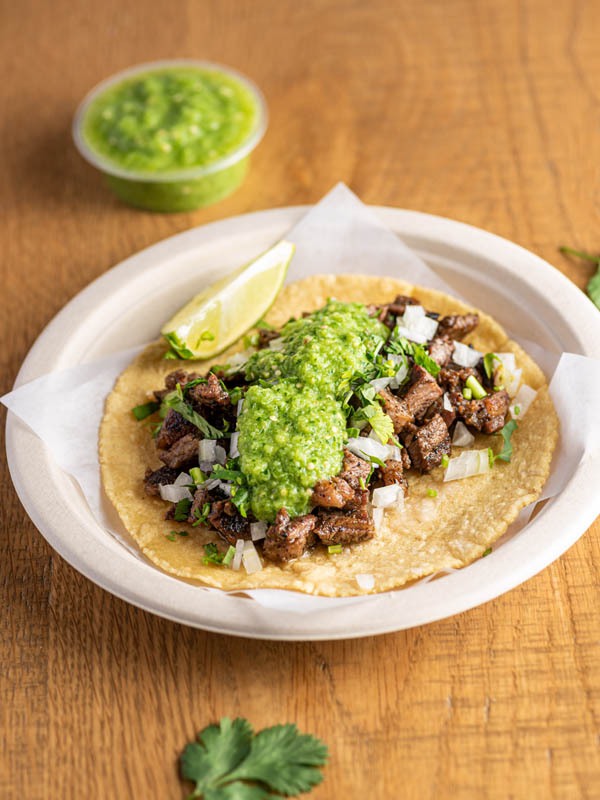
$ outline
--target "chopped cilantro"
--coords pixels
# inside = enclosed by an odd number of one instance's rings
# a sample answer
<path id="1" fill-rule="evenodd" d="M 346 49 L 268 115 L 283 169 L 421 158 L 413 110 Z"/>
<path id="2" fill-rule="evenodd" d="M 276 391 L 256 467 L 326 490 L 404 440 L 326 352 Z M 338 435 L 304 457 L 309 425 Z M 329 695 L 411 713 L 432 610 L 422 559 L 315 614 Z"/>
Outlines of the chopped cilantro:
<path id="1" fill-rule="evenodd" d="M 236 406 L 240 399 L 242 399 L 243 393 L 241 387 L 236 387 L 229 392 L 230 403 Z"/>
<path id="2" fill-rule="evenodd" d="M 269 790 L 280 795 L 290 796 L 309 791 L 321 782 L 323 777 L 319 767 L 325 766 L 328 756 L 328 749 L 322 741 L 308 734 L 301 734 L 294 724 L 279 725 L 264 729 L 255 736 L 247 720 L 240 718 L 232 720 L 224 716 L 218 724 L 208 726 L 199 733 L 196 740 L 186 746 L 180 758 L 181 776 L 196 785 L 189 799 L 202 797 L 219 800 L 263 800 L 271 796 Z M 248 785 L 247 781 L 257 782 Z"/>
<path id="3" fill-rule="evenodd" d="M 182 359 L 194 359 L 195 357 L 194 353 L 188 349 L 185 345 L 179 338 L 175 332 L 170 332 L 163 335 L 170 346 L 170 348 L 165 355 L 164 358 L 173 359 L 173 358 Z"/>
<path id="4" fill-rule="evenodd" d="M 207 330 L 202 332 L 198 339 L 196 343 L 196 348 L 198 348 L 203 341 L 214 341 L 215 335 L 211 331 Z"/>
<path id="5" fill-rule="evenodd" d="M 165 538 L 166 538 L 171 541 L 176 541 L 176 537 L 175 532 L 172 532 L 168 534 L 165 534 Z"/>
<path id="6" fill-rule="evenodd" d="M 367 459 L 373 464 L 382 468 L 385 468 L 385 464 L 382 460 L 375 456 L 370 456 L 365 453 L 361 451 L 363 456 Z M 370 479 L 370 474 L 369 477 Z"/>
<path id="7" fill-rule="evenodd" d="M 203 563 L 206 565 L 214 564 L 217 565 L 221 565 L 224 559 L 225 554 L 219 553 L 216 543 L 209 543 L 204 546 L 205 555 L 203 558 Z"/>
<path id="8" fill-rule="evenodd" d="M 375 413 L 368 419 L 372 429 L 383 444 L 387 444 L 387 443 L 394 433 L 394 428 L 392 420 L 388 415 L 384 413 L 380 406 L 376 404 L 375 409 Z"/>
<path id="9" fill-rule="evenodd" d="M 521 410 L 519 405 L 516 405 L 514 408 L 515 413 L 517 416 L 521 414 L 520 413 Z"/>
<path id="10" fill-rule="evenodd" d="M 276 330 L 276 328 L 265 320 L 266 319 L 262 318 L 257 321 L 255 327 L 259 329 L 270 330 Z"/>
<path id="11" fill-rule="evenodd" d="M 205 418 L 194 410 L 191 405 L 187 404 L 182 398 L 180 385 L 177 383 L 177 389 L 166 396 L 163 400 L 163 405 L 174 410 L 199 429 L 206 438 L 214 439 L 223 438 L 225 432 L 212 426 Z"/>
<path id="12" fill-rule="evenodd" d="M 183 522 L 186 521 L 189 515 L 192 502 L 189 498 L 183 498 L 178 501 L 175 507 L 174 517 L 175 521 Z"/>
<path id="13" fill-rule="evenodd" d="M 346 435 L 347 439 L 354 438 L 358 437 L 360 432 L 358 428 L 352 427 L 350 427 L 346 429 Z"/>
<path id="14" fill-rule="evenodd" d="M 186 537 L 190 534 L 186 531 L 180 531 L 173 530 L 169 533 L 179 536 Z"/>
<path id="15" fill-rule="evenodd" d="M 438 363 L 431 358 L 425 349 L 421 345 L 413 344 L 413 356 L 415 363 L 421 366 L 429 372 L 434 377 L 436 378 L 441 369 Z"/>
<path id="16" fill-rule="evenodd" d="M 342 546 L 343 545 L 339 544 L 328 545 L 328 553 L 330 554 L 334 554 L 341 553 L 342 551 Z"/>
<path id="17" fill-rule="evenodd" d="M 501 451 L 497 454 L 493 456 L 492 464 L 497 458 L 507 462 L 511 461 L 513 449 L 511 438 L 514 432 L 518 427 L 516 420 L 511 420 L 504 425 L 497 435 L 502 437 L 503 441 L 503 446 Z"/>
<path id="18" fill-rule="evenodd" d="M 361 475 L 359 478 L 359 484 L 362 490 L 365 491 L 367 488 L 363 477 Z"/>
<path id="19" fill-rule="evenodd" d="M 206 522 L 211 509 L 211 505 L 209 502 L 205 502 L 202 507 L 202 512 L 199 508 L 195 508 L 194 515 L 197 519 L 192 523 L 192 527 L 197 527 L 197 526 Z"/>
<path id="20" fill-rule="evenodd" d="M 488 556 L 492 551 L 492 547 L 488 547 L 482 554 L 481 558 Z"/>
<path id="21" fill-rule="evenodd" d="M 157 411 L 160 407 L 160 403 L 155 401 L 151 401 L 144 404 L 137 406 L 132 409 L 132 412 L 135 418 L 139 421 L 143 420 Z"/>

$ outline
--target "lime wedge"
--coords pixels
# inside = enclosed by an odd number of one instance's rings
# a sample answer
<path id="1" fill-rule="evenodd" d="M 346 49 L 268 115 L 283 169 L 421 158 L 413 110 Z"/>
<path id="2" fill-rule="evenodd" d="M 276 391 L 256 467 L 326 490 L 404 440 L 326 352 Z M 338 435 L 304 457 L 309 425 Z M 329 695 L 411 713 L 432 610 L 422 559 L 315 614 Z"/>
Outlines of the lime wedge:
<path id="1" fill-rule="evenodd" d="M 256 323 L 271 306 L 280 290 L 295 248 L 292 243 L 282 240 L 257 258 L 211 286 L 193 298 L 162 327 L 161 332 L 179 357 L 190 359 L 206 359 L 223 351 Z"/>

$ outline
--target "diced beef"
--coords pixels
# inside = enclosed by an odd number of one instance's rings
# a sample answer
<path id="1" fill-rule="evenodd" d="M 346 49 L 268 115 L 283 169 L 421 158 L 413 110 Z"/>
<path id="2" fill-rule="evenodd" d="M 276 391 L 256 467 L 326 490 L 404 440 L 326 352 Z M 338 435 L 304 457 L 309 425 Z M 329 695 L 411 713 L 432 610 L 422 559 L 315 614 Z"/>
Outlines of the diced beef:
<path id="1" fill-rule="evenodd" d="M 403 314 L 407 305 L 413 305 L 419 303 L 414 298 L 402 295 L 398 295 L 392 303 L 380 305 L 372 305 L 368 306 L 368 313 L 372 316 L 377 316 L 378 320 L 391 329 L 395 327 L 397 317 Z"/>
<path id="2" fill-rule="evenodd" d="M 160 496 L 159 486 L 164 485 L 172 484 L 179 474 L 178 470 L 164 466 L 156 470 L 147 469 L 144 478 L 145 491 L 148 495 L 155 496 Z"/>
<path id="3" fill-rule="evenodd" d="M 401 448 L 401 459 L 404 471 L 405 470 L 411 469 L 412 463 L 410 459 L 410 456 L 406 447 Z"/>
<path id="4" fill-rule="evenodd" d="M 344 453 L 344 459 L 342 469 L 338 477 L 342 478 L 353 490 L 362 490 L 361 483 L 361 477 L 364 483 L 370 474 L 371 468 L 370 462 L 358 457 L 345 448 Z"/>
<path id="5" fill-rule="evenodd" d="M 283 563 L 299 557 L 310 547 L 314 544 L 315 540 L 314 530 L 317 518 L 311 514 L 304 515 L 291 519 L 286 509 L 282 508 L 278 512 L 272 525 L 268 528 L 263 545 L 263 552 L 265 557 L 276 562 Z"/>
<path id="6" fill-rule="evenodd" d="M 473 375 L 477 377 L 476 371 L 470 367 L 452 367 L 448 366 L 441 369 L 437 378 L 439 383 L 446 391 L 453 392 L 461 391 L 468 377 Z"/>
<path id="7" fill-rule="evenodd" d="M 199 432 L 196 428 L 198 435 L 194 432 L 185 435 L 179 439 L 166 450 L 159 452 L 159 459 L 168 466 L 175 469 L 196 465 L 198 464 L 198 438 Z"/>
<path id="8" fill-rule="evenodd" d="M 479 322 L 479 318 L 477 314 L 468 313 L 464 315 L 459 315 L 455 314 L 446 316 L 440 320 L 438 328 L 438 335 L 445 335 L 453 339 L 460 339 L 476 328 Z"/>
<path id="9" fill-rule="evenodd" d="M 411 439 L 407 444 L 408 449 L 413 466 L 421 472 L 427 472 L 440 465 L 443 455 L 451 453 L 451 444 L 448 429 L 441 415 L 437 414 L 425 425 L 412 434 Z"/>
<path id="10" fill-rule="evenodd" d="M 345 480 L 337 476 L 328 479 L 319 481 L 314 487 L 311 500 L 315 506 L 341 508 L 348 507 L 354 503 L 356 493 Z"/>
<path id="11" fill-rule="evenodd" d="M 153 392 L 159 403 L 169 392 L 174 391 L 178 383 L 183 388 L 187 383 L 200 377 L 200 375 L 196 373 L 187 373 L 185 370 L 177 369 L 168 374 L 165 378 L 165 389 Z"/>
<path id="12" fill-rule="evenodd" d="M 447 365 L 453 355 L 454 345 L 452 339 L 445 335 L 439 335 L 434 337 L 429 346 L 429 356 L 441 367 Z"/>
<path id="13" fill-rule="evenodd" d="M 197 384 L 190 389 L 187 395 L 191 401 L 199 406 L 226 406 L 230 405 L 230 400 L 228 392 L 222 386 L 217 376 L 212 372 L 207 375 L 207 382 Z"/>
<path id="14" fill-rule="evenodd" d="M 267 347 L 270 341 L 281 337 L 281 332 L 276 330 L 270 330 L 262 328 L 258 328 L 258 348 L 261 349 Z"/>
<path id="15" fill-rule="evenodd" d="M 414 417 L 410 411 L 404 398 L 399 398 L 392 394 L 390 390 L 386 388 L 378 393 L 383 400 L 384 406 L 383 410 L 391 419 L 393 424 L 395 433 L 399 433 L 405 429 L 407 425 L 413 422 Z"/>
<path id="16" fill-rule="evenodd" d="M 195 490 L 187 521 L 190 523 L 198 522 L 198 517 L 202 515 L 202 511 L 203 507 L 206 503 L 211 501 L 210 493 L 205 489 L 200 487 Z"/>
<path id="17" fill-rule="evenodd" d="M 441 395 L 428 409 L 424 416 L 424 420 L 427 421 L 437 414 L 441 415 L 448 428 L 454 421 L 456 417 L 456 412 L 453 407 L 449 409 L 444 408 L 444 399 Z"/>
<path id="18" fill-rule="evenodd" d="M 403 465 L 401 460 L 388 459 L 380 469 L 380 474 L 383 481 L 384 485 L 398 484 L 402 486 L 405 495 L 407 491 L 407 482 L 403 475 Z"/>
<path id="19" fill-rule="evenodd" d="M 229 500 L 218 500 L 211 503 L 211 509 L 207 519 L 213 526 L 224 540 L 231 545 L 235 545 L 238 539 L 250 539 L 250 524 L 249 520 L 241 515 L 233 503 Z"/>
<path id="20" fill-rule="evenodd" d="M 337 544 L 351 544 L 369 539 L 374 536 L 375 531 L 366 509 L 330 512 L 324 511 L 319 513 L 318 520 L 315 531 L 322 543 L 326 545 Z"/>
<path id="21" fill-rule="evenodd" d="M 451 400 L 459 415 L 467 425 L 471 426 L 487 434 L 494 433 L 503 427 L 510 400 L 508 393 L 504 390 L 492 393 L 481 399 L 466 400 L 460 392 L 450 393 Z"/>
<path id="22" fill-rule="evenodd" d="M 427 410 L 435 400 L 443 394 L 443 391 L 438 384 L 436 380 L 429 372 L 419 365 L 415 365 L 412 370 L 411 377 L 411 383 L 408 390 L 403 399 L 410 413 L 414 419 L 418 420 L 422 419 Z"/>
<path id="23" fill-rule="evenodd" d="M 195 426 L 189 422 L 180 414 L 173 409 L 169 409 L 165 417 L 159 432 L 155 440 L 155 444 L 159 449 L 166 450 L 172 446 L 175 442 L 187 434 L 191 433 L 195 430 Z"/>

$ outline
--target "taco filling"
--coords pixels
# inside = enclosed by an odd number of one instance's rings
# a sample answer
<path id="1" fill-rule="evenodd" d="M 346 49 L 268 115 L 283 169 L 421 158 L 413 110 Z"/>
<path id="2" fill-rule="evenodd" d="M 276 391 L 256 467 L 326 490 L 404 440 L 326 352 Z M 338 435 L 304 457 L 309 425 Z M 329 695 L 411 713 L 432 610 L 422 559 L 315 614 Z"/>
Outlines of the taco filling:
<path id="1" fill-rule="evenodd" d="M 166 375 L 165 386 L 154 391 L 162 419 L 154 433 L 158 457 L 165 466 L 145 472 L 145 491 L 172 503 L 165 517 L 194 526 L 202 524 L 214 530 L 224 545 L 246 552 L 238 542 L 251 540 L 265 558 L 280 564 L 297 558 L 316 545 L 346 547 L 375 537 L 384 507 L 402 506 L 407 490 L 406 472 L 428 473 L 442 465 L 449 467 L 453 436 L 473 442 L 471 430 L 491 435 L 506 429 L 511 399 L 505 387 L 507 355 L 485 354 L 459 341 L 478 326 L 479 316 L 472 313 L 441 316 L 411 298 L 400 294 L 387 304 L 369 305 L 328 300 L 324 307 L 289 321 L 280 329 L 259 328 L 247 350 L 228 365 L 212 367 L 205 375 L 178 369 Z M 477 462 L 473 475 L 491 468 L 496 457 L 491 448 L 474 452 Z M 507 362 L 514 372 L 514 357 Z"/>
<path id="2" fill-rule="evenodd" d="M 439 570 L 464 566 L 487 552 L 524 506 L 536 500 L 547 477 L 559 425 L 541 370 L 491 317 L 443 294 L 388 278 L 322 275 L 284 286 L 264 325 L 220 357 L 221 364 L 188 360 L 177 367 L 165 357 L 165 341 L 150 344 L 122 374 L 108 399 L 100 434 L 100 457 L 104 486 L 127 530 L 146 556 L 167 572 L 223 589 L 282 588 L 335 597 L 390 589 Z"/>

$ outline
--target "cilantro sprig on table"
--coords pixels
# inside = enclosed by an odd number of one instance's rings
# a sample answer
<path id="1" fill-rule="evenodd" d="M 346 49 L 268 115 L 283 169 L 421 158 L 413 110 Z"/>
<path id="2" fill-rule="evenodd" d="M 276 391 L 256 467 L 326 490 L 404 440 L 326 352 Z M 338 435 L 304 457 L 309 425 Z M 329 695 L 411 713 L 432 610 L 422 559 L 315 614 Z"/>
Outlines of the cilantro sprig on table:
<path id="1" fill-rule="evenodd" d="M 247 720 L 240 718 L 232 720 L 225 716 L 218 724 L 208 726 L 199 733 L 196 740 L 186 746 L 180 758 L 182 777 L 195 783 L 195 787 L 188 800 L 201 797 L 205 800 L 263 800 L 273 796 L 272 791 L 288 797 L 309 791 L 323 780 L 323 776 L 319 768 L 325 765 L 328 757 L 328 748 L 323 742 L 309 734 L 301 734 L 294 724 L 278 725 L 264 729 L 255 735 Z"/>
<path id="2" fill-rule="evenodd" d="M 586 292 L 594 304 L 600 309 L 600 256 L 594 256 L 583 251 L 578 251 L 568 247 L 560 247 L 559 249 L 562 253 L 575 256 L 584 260 L 590 261 L 596 264 L 596 271 L 589 280 L 586 288 Z"/>

